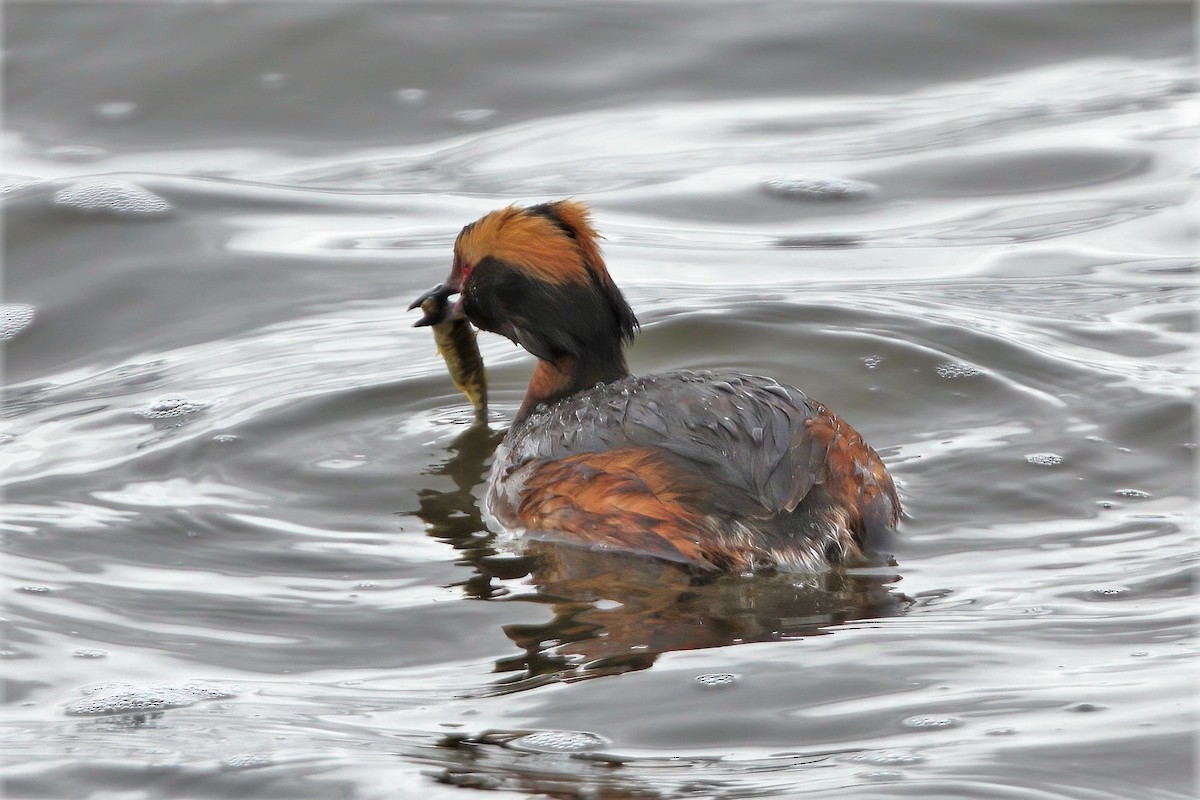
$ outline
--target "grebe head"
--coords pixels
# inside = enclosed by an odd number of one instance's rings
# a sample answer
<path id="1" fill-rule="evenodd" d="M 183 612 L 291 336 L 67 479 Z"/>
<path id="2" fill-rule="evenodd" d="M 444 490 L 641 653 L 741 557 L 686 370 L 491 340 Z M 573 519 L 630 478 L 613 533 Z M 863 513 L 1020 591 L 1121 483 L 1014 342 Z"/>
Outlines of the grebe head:
<path id="1" fill-rule="evenodd" d="M 544 361 L 561 364 L 565 358 L 575 362 L 618 362 L 621 372 L 607 381 L 624 374 L 623 345 L 632 340 L 638 326 L 635 315 L 607 272 L 585 204 L 566 200 L 523 208 L 512 206 L 494 211 L 463 228 L 455 243 L 452 270 L 445 286 L 463 293 L 456 309 L 480 329 L 501 334 Z"/>

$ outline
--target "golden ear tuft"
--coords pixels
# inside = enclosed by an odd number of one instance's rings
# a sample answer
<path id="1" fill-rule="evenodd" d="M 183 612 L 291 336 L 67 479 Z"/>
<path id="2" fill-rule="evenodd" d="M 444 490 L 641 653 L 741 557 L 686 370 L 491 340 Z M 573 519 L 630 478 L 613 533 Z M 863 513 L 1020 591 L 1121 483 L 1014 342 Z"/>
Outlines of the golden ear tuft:
<path id="1" fill-rule="evenodd" d="M 533 276 L 550 283 L 585 282 L 594 277 L 605 284 L 611 283 L 597 243 L 598 236 L 591 224 L 588 207 L 581 202 L 565 200 L 523 208 L 512 206 L 492 212 L 464 230 L 457 243 L 458 254 L 469 263 L 476 264 L 485 258 L 491 257 L 525 270 Z"/>
<path id="2" fill-rule="evenodd" d="M 563 200 L 544 205 L 558 224 L 567 231 L 575 240 L 585 261 L 588 265 L 602 274 L 606 273 L 598 242 L 599 235 L 592 225 L 589 207 L 580 201 Z"/>

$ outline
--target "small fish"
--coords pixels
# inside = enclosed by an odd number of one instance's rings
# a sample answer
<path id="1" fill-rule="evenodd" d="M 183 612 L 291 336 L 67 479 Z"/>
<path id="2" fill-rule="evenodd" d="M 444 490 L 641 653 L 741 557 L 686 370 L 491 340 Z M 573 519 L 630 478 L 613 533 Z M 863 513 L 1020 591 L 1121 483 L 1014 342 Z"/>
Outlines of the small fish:
<path id="1" fill-rule="evenodd" d="M 448 297 L 455 292 L 440 285 L 420 296 L 409 306 L 409 310 L 419 307 L 424 313 L 422 319 L 415 323 L 415 327 L 430 326 L 433 332 L 436 347 L 446 364 L 453 382 L 458 389 L 466 395 L 475 408 L 477 420 L 487 420 L 487 385 L 486 374 L 474 330 L 465 318 L 450 319 Z"/>

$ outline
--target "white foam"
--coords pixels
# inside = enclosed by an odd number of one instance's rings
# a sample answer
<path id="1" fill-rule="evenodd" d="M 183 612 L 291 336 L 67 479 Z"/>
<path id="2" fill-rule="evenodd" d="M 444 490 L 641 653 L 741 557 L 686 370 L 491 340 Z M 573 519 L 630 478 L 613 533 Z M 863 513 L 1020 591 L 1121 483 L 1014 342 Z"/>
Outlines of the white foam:
<path id="1" fill-rule="evenodd" d="M 946 363 L 938 365 L 935 369 L 938 375 L 943 378 L 952 379 L 971 377 L 981 374 L 982 370 L 975 366 L 963 363 Z"/>
<path id="2" fill-rule="evenodd" d="M 608 743 L 607 740 L 593 733 L 576 731 L 541 731 L 514 739 L 509 745 L 517 748 L 542 752 L 565 753 L 581 752 L 596 749 Z"/>
<path id="3" fill-rule="evenodd" d="M 185 417 L 200 411 L 204 405 L 192 402 L 181 395 L 166 395 L 151 402 L 149 406 L 136 413 L 144 418 L 155 420 Z"/>
<path id="4" fill-rule="evenodd" d="M 873 193 L 878 187 L 870 183 L 852 179 L 829 176 L 803 176 L 794 178 L 775 177 L 765 180 L 762 185 L 769 193 L 785 197 L 824 200 L 837 200 L 856 199 L 866 197 Z"/>
<path id="5" fill-rule="evenodd" d="M 872 751 L 855 754 L 845 758 L 844 760 L 856 763 L 863 763 L 875 766 L 905 766 L 917 764 L 925 761 L 922 756 L 908 751 L 890 750 Z"/>
<path id="6" fill-rule="evenodd" d="M 34 179 L 29 179 L 9 176 L 5 178 L 3 183 L 0 186 L 0 196 L 6 196 L 40 184 L 41 181 Z"/>
<path id="7" fill-rule="evenodd" d="M 139 685 L 122 682 L 113 682 L 99 685 L 83 690 L 84 698 L 68 704 L 66 714 L 77 716 L 90 716 L 137 713 L 185 707 L 203 700 L 228 698 L 235 696 L 232 692 L 213 686 L 197 682 L 189 682 L 181 684 L 161 683 L 150 683 Z"/>
<path id="8" fill-rule="evenodd" d="M 701 685 L 708 688 L 719 688 L 731 686 L 739 680 L 738 675 L 731 673 L 713 673 L 696 676 L 696 681 Z"/>
<path id="9" fill-rule="evenodd" d="M 905 728 L 916 730 L 936 730 L 957 727 L 964 723 L 957 717 L 937 715 L 916 715 L 904 719 L 901 724 Z"/>
<path id="10" fill-rule="evenodd" d="M 0 341 L 9 341 L 22 333 L 31 325 L 35 318 L 36 311 L 34 306 L 21 303 L 6 303 L 0 305 Z"/>
<path id="11" fill-rule="evenodd" d="M 272 766 L 275 762 L 269 757 L 256 754 L 238 754 L 227 758 L 222 761 L 222 765 L 225 770 L 236 771 L 260 768 Z"/>
<path id="12" fill-rule="evenodd" d="M 101 659 L 108 656 L 108 652 L 100 649 L 82 648 L 74 651 L 72 657 L 84 659 Z"/>
<path id="13" fill-rule="evenodd" d="M 127 181 L 107 179 L 91 179 L 78 182 L 58 191 L 53 198 L 54 205 L 90 214 L 107 214 L 124 217 L 147 218 L 166 216 L 173 211 L 173 206 L 165 199 L 137 185 Z"/>

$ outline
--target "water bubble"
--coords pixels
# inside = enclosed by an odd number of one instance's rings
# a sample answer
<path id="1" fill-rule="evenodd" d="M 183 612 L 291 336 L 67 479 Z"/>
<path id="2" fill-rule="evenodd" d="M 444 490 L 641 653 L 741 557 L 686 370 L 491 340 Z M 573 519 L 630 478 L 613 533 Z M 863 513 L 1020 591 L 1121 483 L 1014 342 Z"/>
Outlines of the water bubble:
<path id="1" fill-rule="evenodd" d="M 1150 655 L 1148 651 L 1135 651 L 1130 653 L 1130 657 L 1146 657 Z"/>
<path id="2" fill-rule="evenodd" d="M 171 213 L 173 206 L 163 198 L 141 187 L 126 181 L 106 179 L 88 179 L 60 190 L 53 196 L 53 201 L 57 206 L 87 213 L 98 213 L 133 218 L 147 218 L 160 217 Z"/>
<path id="3" fill-rule="evenodd" d="M 957 727 L 963 724 L 962 720 L 951 716 L 929 715 L 918 715 L 909 717 L 900 722 L 903 727 L 916 730 L 938 730 Z"/>
<path id="4" fill-rule="evenodd" d="M 94 115 L 103 120 L 113 122 L 125 121 L 132 117 L 136 112 L 138 108 L 136 103 L 124 101 L 102 103 L 94 106 L 92 110 Z"/>
<path id="5" fill-rule="evenodd" d="M 22 303 L 5 303 L 0 305 L 0 341 L 9 341 L 24 332 L 32 323 L 36 315 L 36 311 L 34 306 Z"/>
<path id="6" fill-rule="evenodd" d="M 878 367 L 882 361 L 882 357 L 876 356 L 869 356 L 861 359 L 865 367 L 869 369 L 874 369 Z"/>
<path id="7" fill-rule="evenodd" d="M 222 760 L 222 767 L 227 770 L 232 771 L 236 771 L 268 767 L 274 765 L 274 761 L 270 757 L 254 754 L 238 754 Z"/>
<path id="8" fill-rule="evenodd" d="M 1128 587 L 1120 586 L 1114 587 L 1101 587 L 1090 590 L 1089 595 L 1096 598 L 1109 599 L 1123 596 L 1129 594 L 1131 590 Z"/>
<path id="9" fill-rule="evenodd" d="M 451 116 L 458 121 L 468 123 L 476 123 L 481 122 L 493 116 L 497 112 L 493 109 L 479 108 L 477 109 L 466 109 L 454 112 Z"/>
<path id="10" fill-rule="evenodd" d="M 1015 735 L 1017 732 L 1015 728 L 1009 727 L 999 727 L 986 730 L 984 735 L 993 736 L 1004 736 Z"/>
<path id="11" fill-rule="evenodd" d="M 875 766 L 903 766 L 917 764 L 924 761 L 923 757 L 909 751 L 886 750 L 854 754 L 844 759 L 850 762 L 869 764 Z"/>
<path id="12" fill-rule="evenodd" d="M 1134 488 L 1123 488 L 1121 489 L 1115 490 L 1114 494 L 1124 497 L 1139 499 L 1144 499 L 1152 497 L 1150 493 Z"/>
<path id="13" fill-rule="evenodd" d="M 394 95 L 397 101 L 405 104 L 414 105 L 421 103 L 427 98 L 428 94 L 427 90 L 416 88 L 407 88 L 394 91 Z"/>
<path id="14" fill-rule="evenodd" d="M 229 443 L 237 441 L 238 439 L 237 435 L 227 434 L 218 434 L 213 437 L 213 441 L 220 443 Z"/>
<path id="15" fill-rule="evenodd" d="M 46 594 L 52 591 L 49 587 L 42 585 L 25 585 L 18 587 L 17 591 L 30 594 Z"/>
<path id="16" fill-rule="evenodd" d="M 792 198 L 827 200 L 839 200 L 863 198 L 874 192 L 879 187 L 863 181 L 829 176 L 807 176 L 796 178 L 771 178 L 763 181 L 763 186 L 766 191 L 775 195 Z"/>
<path id="17" fill-rule="evenodd" d="M 82 648 L 74 651 L 73 657 L 84 659 L 99 659 L 107 657 L 109 655 L 106 650 Z"/>
<path id="18" fill-rule="evenodd" d="M 972 377 L 983 373 L 979 368 L 965 363 L 957 362 L 948 362 L 938 365 L 935 369 L 936 373 L 942 378 L 953 379 Z"/>
<path id="19" fill-rule="evenodd" d="M 511 741 L 509 745 L 518 749 L 552 753 L 572 753 L 593 750 L 608 744 L 607 740 L 593 733 L 577 731 L 542 731 L 523 736 Z"/>
<path id="20" fill-rule="evenodd" d="M 153 420 L 174 419 L 189 416 L 203 409 L 203 405 L 191 402 L 181 395 L 166 395 L 151 402 L 149 406 L 136 413 L 143 418 Z"/>
<path id="21" fill-rule="evenodd" d="M 739 680 L 739 676 L 732 673 L 713 673 L 696 676 L 695 680 L 702 686 L 708 688 L 721 688 L 731 686 Z"/>
<path id="22" fill-rule="evenodd" d="M 232 692 L 200 682 L 189 682 L 181 684 L 157 683 L 138 685 L 120 682 L 97 685 L 83 690 L 84 698 L 68 704 L 66 714 L 74 716 L 94 716 L 138 713 L 190 706 L 203 700 L 222 699 L 235 696 Z"/>
<path id="23" fill-rule="evenodd" d="M 1080 712 L 1085 713 L 1105 710 L 1106 706 L 1085 702 L 1079 702 L 1067 706 L 1065 710 L 1076 712 Z"/>
<path id="24" fill-rule="evenodd" d="M 1060 465 L 1063 461 L 1063 457 L 1053 453 L 1035 453 L 1025 455 L 1025 460 L 1029 463 L 1037 466 L 1050 467 Z"/>

